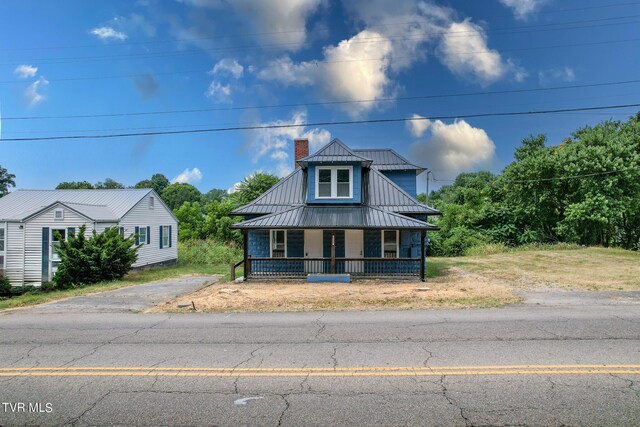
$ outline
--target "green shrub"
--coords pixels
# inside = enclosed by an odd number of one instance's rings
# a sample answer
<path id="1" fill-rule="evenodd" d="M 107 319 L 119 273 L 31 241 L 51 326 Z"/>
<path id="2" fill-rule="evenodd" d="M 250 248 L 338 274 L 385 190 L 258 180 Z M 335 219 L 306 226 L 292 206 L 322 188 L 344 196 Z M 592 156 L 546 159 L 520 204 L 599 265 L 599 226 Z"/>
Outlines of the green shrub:
<path id="1" fill-rule="evenodd" d="M 10 283 L 8 278 L 4 277 L 4 275 L 0 274 L 0 297 L 7 297 L 11 296 L 11 289 L 12 287 Z"/>
<path id="2" fill-rule="evenodd" d="M 130 269 L 137 259 L 137 250 L 139 246 L 135 246 L 135 234 L 125 238 L 119 233 L 117 228 L 110 228 L 99 234 L 94 230 L 90 239 L 86 239 L 85 234 L 86 227 L 82 225 L 75 236 L 70 235 L 67 241 L 62 240 L 57 250 L 61 259 L 61 263 L 53 279 L 53 286 L 57 289 L 66 289 L 99 282 L 121 279 Z"/>
<path id="3" fill-rule="evenodd" d="M 239 246 L 233 243 L 222 243 L 210 239 L 206 240 L 190 240 L 179 242 L 178 251 L 178 259 L 181 264 L 198 264 L 202 265 L 219 264 L 227 264 L 241 260 L 243 256 L 243 251 Z"/>

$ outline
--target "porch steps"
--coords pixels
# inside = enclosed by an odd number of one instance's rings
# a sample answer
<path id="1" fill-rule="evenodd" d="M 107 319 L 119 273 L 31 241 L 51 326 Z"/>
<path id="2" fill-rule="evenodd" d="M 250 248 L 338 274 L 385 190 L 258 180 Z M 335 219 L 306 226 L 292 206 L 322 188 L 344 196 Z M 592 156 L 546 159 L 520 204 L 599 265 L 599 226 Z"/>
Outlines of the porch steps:
<path id="1" fill-rule="evenodd" d="M 329 274 L 313 273 L 307 275 L 307 283 L 351 283 L 351 278 L 350 274 Z"/>

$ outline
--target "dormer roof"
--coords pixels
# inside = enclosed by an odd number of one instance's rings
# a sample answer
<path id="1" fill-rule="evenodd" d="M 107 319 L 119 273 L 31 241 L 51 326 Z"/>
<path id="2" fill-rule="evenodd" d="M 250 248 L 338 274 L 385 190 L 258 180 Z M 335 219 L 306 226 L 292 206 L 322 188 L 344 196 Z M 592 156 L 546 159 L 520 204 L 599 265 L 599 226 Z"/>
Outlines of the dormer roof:
<path id="1" fill-rule="evenodd" d="M 372 160 L 361 155 L 357 154 L 338 139 L 335 139 L 323 147 L 314 154 L 298 160 L 297 162 L 301 167 L 306 168 L 309 163 L 355 163 L 360 162 L 363 166 L 368 167 L 372 165 Z"/>
<path id="2" fill-rule="evenodd" d="M 427 168 L 415 165 L 392 149 L 354 149 L 353 152 L 361 156 L 371 159 L 373 163 L 372 163 L 371 168 L 381 171 L 404 170 L 415 170 L 417 174 L 424 172 Z"/>

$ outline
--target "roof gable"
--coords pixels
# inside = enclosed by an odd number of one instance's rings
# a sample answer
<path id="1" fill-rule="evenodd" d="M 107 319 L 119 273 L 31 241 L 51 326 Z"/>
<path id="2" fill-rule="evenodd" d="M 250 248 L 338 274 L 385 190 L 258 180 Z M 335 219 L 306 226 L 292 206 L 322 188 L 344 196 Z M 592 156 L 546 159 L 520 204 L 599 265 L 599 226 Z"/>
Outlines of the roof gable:
<path id="1" fill-rule="evenodd" d="M 371 165 L 371 161 L 372 160 L 357 154 L 338 139 L 334 139 L 319 150 L 315 154 L 302 158 L 297 161 L 301 166 L 305 167 L 311 162 L 334 163 L 338 163 L 359 162 L 366 166 Z"/>
<path id="2" fill-rule="evenodd" d="M 135 189 L 93 190 L 17 190 L 0 199 L 0 220 L 13 221 L 21 221 L 56 203 L 61 203 L 89 218 L 97 221 L 104 220 L 119 220 L 147 195 L 152 192 L 156 194 L 150 189 Z"/>

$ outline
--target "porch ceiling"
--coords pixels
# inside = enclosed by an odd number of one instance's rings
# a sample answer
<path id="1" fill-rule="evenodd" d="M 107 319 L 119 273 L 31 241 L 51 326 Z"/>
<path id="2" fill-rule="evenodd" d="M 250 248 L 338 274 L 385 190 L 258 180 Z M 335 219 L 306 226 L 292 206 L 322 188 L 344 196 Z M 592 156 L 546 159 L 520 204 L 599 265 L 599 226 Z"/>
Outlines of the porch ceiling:
<path id="1" fill-rule="evenodd" d="M 256 219 L 244 221 L 233 225 L 234 228 L 268 229 L 272 228 L 295 229 L 328 229 L 332 228 L 343 229 L 415 229 L 438 230 L 436 226 L 429 223 L 369 206 L 353 207 L 339 207 L 299 206 L 285 211 L 264 216 Z"/>

